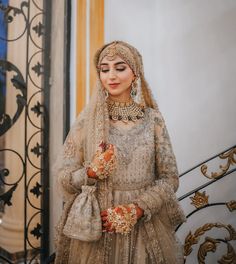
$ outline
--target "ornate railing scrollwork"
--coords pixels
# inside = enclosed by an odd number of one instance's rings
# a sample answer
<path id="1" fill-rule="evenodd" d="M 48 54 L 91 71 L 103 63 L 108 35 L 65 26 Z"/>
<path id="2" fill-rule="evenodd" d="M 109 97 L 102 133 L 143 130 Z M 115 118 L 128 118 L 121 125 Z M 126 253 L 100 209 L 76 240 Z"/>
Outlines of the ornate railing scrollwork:
<path id="1" fill-rule="evenodd" d="M 196 191 L 194 197 L 190 197 L 190 198 L 192 201 L 191 205 L 192 203 L 196 208 L 200 208 L 208 204 L 208 200 L 209 196 L 205 194 L 207 193 L 205 191 L 201 193 L 202 192 L 197 191 L 197 193 Z"/>
<path id="2" fill-rule="evenodd" d="M 231 212 L 235 210 L 236 210 L 236 201 L 234 200 L 227 202 L 226 204 L 228 208 L 230 211 Z"/>
<path id="3" fill-rule="evenodd" d="M 27 103 L 26 94 L 27 96 L 26 85 L 26 84 L 21 72 L 20 71 L 15 65 L 8 61 L 0 60 L 0 74 L 6 74 L 6 72 L 9 72 L 13 74 L 13 76 L 11 79 L 11 83 L 14 88 L 18 91 L 21 91 L 16 96 L 15 100 L 17 105 L 16 110 L 12 117 L 11 118 L 10 114 L 4 113 L 5 112 L 0 113 L 0 136 L 4 135 L 16 122 L 20 116 L 23 110 Z"/>
<path id="4" fill-rule="evenodd" d="M 222 262 L 226 259 L 230 259 L 235 256 L 235 251 L 234 251 L 232 246 L 230 243 L 230 241 L 236 240 L 236 232 L 234 228 L 230 225 L 227 225 L 219 223 L 208 223 L 200 227 L 192 234 L 191 230 L 185 239 L 184 248 L 184 253 L 185 257 L 189 256 L 191 254 L 193 245 L 194 245 L 198 244 L 202 235 L 214 228 L 222 228 L 226 230 L 228 232 L 229 236 L 224 238 L 225 239 L 217 239 L 209 237 L 205 237 L 205 241 L 199 246 L 198 255 L 198 263 L 203 264 L 205 264 L 205 259 L 207 255 L 207 253 L 211 251 L 215 252 L 217 248 L 217 243 L 218 245 L 222 241 L 228 245 L 228 252 L 221 258 L 220 262 L 225 264 L 227 262 Z M 232 263 L 234 262 L 230 262 L 228 263 Z"/>
<path id="5" fill-rule="evenodd" d="M 13 23 L 17 16 L 19 16 L 23 17 L 24 22 L 24 26 L 22 31 L 17 36 L 10 38 L 6 38 L 2 36 L 0 36 L 0 40 L 7 41 L 9 42 L 19 40 L 25 33 L 27 29 L 28 23 L 27 12 L 23 10 L 26 8 L 28 9 L 28 1 L 22 1 L 19 8 L 13 6 L 7 5 L 5 5 L 0 2 L 0 12 L 1 10 L 4 14 L 4 19 L 6 24 L 8 24 Z"/>
<path id="6" fill-rule="evenodd" d="M 235 227 L 231 224 L 222 223 L 218 222 L 218 223 L 204 223 L 193 232 L 189 231 L 185 237 L 184 250 L 185 262 L 188 262 L 189 257 L 192 259 L 197 257 L 196 263 L 205 264 L 214 262 L 208 262 L 208 259 L 211 255 L 211 261 L 213 257 L 217 255 L 218 260 L 213 263 L 226 264 L 236 264 L 236 258 L 235 246 L 236 242 L 236 232 Z M 200 169 L 201 173 L 209 180 L 196 188 L 182 195 L 179 199 L 181 201 L 187 198 L 189 199 L 194 207 L 186 216 L 188 223 L 193 216 L 198 212 L 204 213 L 207 209 L 222 206 L 228 209 L 228 213 L 235 213 L 236 207 L 236 200 L 234 199 L 222 202 L 214 202 L 208 201 L 213 199 L 213 194 L 211 191 L 211 197 L 207 192 L 206 188 L 214 185 L 216 182 L 221 181 L 226 177 L 233 175 L 236 170 L 236 161 L 235 157 L 236 151 L 236 145 L 212 157 L 181 174 L 180 177 L 187 175 L 194 170 Z M 208 173 L 208 163 L 213 161 L 218 158 L 226 160 L 226 165 L 219 165 L 220 171 L 218 172 Z M 228 235 L 222 238 L 216 235 L 218 237 L 213 237 L 212 232 L 213 229 L 227 231 Z M 176 231 L 178 231 L 180 227 L 184 225 L 184 224 L 177 226 Z M 209 254 L 211 252 L 215 255 Z M 217 230 L 215 234 L 218 234 Z M 192 253 L 194 248 L 194 254 Z M 210 232 L 210 237 L 208 232 Z"/>
<path id="7" fill-rule="evenodd" d="M 236 254 L 235 250 L 230 243 L 227 243 L 227 253 L 225 255 L 224 254 L 220 260 L 218 260 L 218 262 L 220 264 L 235 264 L 236 262 Z"/>
<path id="8" fill-rule="evenodd" d="M 43 0 L 22 0 L 16 1 L 0 0 L 0 23 L 4 30 L 0 30 L 0 48 L 4 46 L 4 54 L 0 52 L 0 80 L 1 84 L 0 91 L 1 100 L 0 111 L 0 155 L 2 159 L 0 165 L 0 263 L 12 263 L 16 261 L 24 263 L 45 263 L 49 249 L 49 198 L 48 194 L 49 176 L 48 152 L 49 128 L 49 96 L 50 60 L 50 45 L 51 37 L 50 33 L 51 21 L 51 1 Z M 14 229 L 18 232 L 16 236 L 18 240 L 11 244 L 1 239 L 2 232 L 9 242 L 13 239 L 12 234 Z M 16 223 L 12 216 L 17 216 L 20 224 Z"/>
<path id="9" fill-rule="evenodd" d="M 11 206 L 12 204 L 11 200 L 12 198 L 13 193 L 16 189 L 17 188 L 17 184 L 13 184 L 15 185 L 13 186 L 6 192 L 0 195 L 0 202 L 2 201 L 4 206 L 6 205 Z"/>
<path id="10" fill-rule="evenodd" d="M 211 172 L 211 175 L 207 174 L 208 166 L 205 164 L 204 163 L 201 167 L 201 171 L 204 176 L 210 179 L 215 179 L 220 177 L 226 173 L 229 170 L 230 166 L 236 164 L 236 157 L 235 159 L 236 151 L 236 147 L 231 149 L 230 150 L 219 155 L 219 158 L 222 159 L 227 160 L 227 162 L 225 165 L 221 165 L 219 166 L 220 170 L 219 172 Z"/>

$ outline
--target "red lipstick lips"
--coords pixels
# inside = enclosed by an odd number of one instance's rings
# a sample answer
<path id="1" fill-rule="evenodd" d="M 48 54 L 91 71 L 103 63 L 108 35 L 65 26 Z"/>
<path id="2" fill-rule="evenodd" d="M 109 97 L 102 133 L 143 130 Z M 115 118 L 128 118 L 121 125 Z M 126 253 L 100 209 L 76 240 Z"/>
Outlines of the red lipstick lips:
<path id="1" fill-rule="evenodd" d="M 120 83 L 111 83 L 108 85 L 112 88 L 116 88 L 119 84 Z"/>

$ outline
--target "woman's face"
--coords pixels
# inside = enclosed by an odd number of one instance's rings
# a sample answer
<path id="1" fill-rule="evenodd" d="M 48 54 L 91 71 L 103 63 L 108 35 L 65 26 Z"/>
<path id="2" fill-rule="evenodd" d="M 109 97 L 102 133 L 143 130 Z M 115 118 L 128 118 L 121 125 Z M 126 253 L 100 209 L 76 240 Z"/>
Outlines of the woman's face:
<path id="1" fill-rule="evenodd" d="M 114 60 L 108 60 L 105 56 L 101 62 L 100 67 L 100 79 L 104 88 L 108 91 L 109 95 L 110 98 L 116 101 L 127 101 L 130 99 L 130 95 L 131 85 L 135 77 L 133 72 L 127 63 L 122 59 L 118 56 L 116 56 Z"/>

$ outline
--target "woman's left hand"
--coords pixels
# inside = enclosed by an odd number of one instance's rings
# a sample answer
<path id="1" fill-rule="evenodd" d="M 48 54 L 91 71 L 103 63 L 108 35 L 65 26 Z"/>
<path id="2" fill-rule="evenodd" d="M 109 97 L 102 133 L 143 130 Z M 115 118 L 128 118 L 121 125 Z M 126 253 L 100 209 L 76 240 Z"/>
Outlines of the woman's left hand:
<path id="1" fill-rule="evenodd" d="M 109 222 L 107 218 L 108 214 L 108 208 L 107 210 L 103 210 L 101 213 L 102 222 L 102 226 L 103 232 L 108 232 L 112 233 L 116 231 L 116 230 L 112 228 L 112 223 Z M 136 213 L 137 219 L 138 220 L 143 216 L 144 212 L 144 210 L 139 207 L 135 204 Z M 114 208 L 110 208 L 110 209 L 115 210 L 118 212 L 120 210 L 119 206 L 118 206 Z M 125 206 L 127 208 L 128 206 L 126 205 L 122 205 Z"/>

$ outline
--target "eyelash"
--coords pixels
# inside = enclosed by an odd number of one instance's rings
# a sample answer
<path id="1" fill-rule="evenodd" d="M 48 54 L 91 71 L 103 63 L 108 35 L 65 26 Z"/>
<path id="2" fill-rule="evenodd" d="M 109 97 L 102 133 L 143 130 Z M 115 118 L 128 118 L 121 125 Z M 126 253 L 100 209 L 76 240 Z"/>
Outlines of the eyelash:
<path id="1" fill-rule="evenodd" d="M 120 72 L 124 71 L 126 68 L 117 68 L 116 70 Z M 109 71 L 110 70 L 101 70 L 101 72 L 105 73 Z"/>

